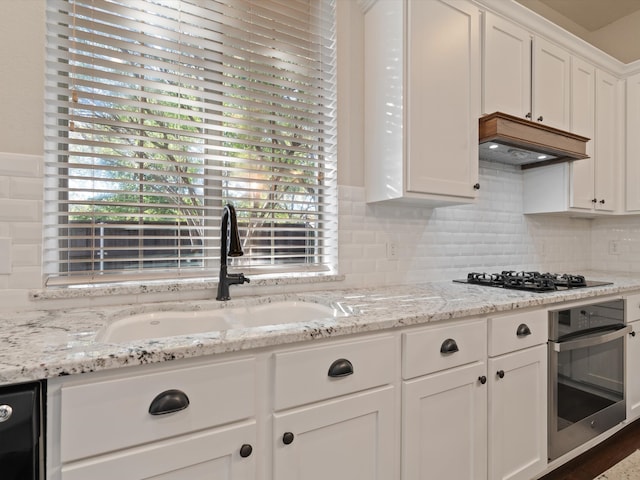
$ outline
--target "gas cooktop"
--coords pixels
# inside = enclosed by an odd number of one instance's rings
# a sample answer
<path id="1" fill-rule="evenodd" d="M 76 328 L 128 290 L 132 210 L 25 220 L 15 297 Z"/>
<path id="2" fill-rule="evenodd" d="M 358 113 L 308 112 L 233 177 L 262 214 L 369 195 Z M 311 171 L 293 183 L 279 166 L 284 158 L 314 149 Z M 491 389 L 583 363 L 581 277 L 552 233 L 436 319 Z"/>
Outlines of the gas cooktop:
<path id="1" fill-rule="evenodd" d="M 484 273 L 472 272 L 468 274 L 466 279 L 454 280 L 454 282 L 463 283 L 502 288 L 513 289 L 536 292 L 543 292 L 567 290 L 575 288 L 581 288 L 610 285 L 611 282 L 592 281 L 588 280 L 582 275 L 532 272 L 518 271 L 503 271 L 500 273 Z"/>

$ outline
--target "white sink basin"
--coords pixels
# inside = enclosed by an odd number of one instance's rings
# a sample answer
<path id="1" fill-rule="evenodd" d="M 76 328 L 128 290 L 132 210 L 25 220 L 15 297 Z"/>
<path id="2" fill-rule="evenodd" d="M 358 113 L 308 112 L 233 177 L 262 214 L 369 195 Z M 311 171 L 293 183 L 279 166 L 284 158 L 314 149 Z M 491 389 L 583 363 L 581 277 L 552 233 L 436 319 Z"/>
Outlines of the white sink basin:
<path id="1" fill-rule="evenodd" d="M 168 311 L 143 313 L 116 320 L 109 324 L 98 332 L 96 341 L 116 343 L 137 340 L 194 334 L 243 328 L 251 328 L 313 321 L 348 316 L 345 312 L 335 307 L 316 303 L 292 300 L 240 307 L 192 311 Z"/>

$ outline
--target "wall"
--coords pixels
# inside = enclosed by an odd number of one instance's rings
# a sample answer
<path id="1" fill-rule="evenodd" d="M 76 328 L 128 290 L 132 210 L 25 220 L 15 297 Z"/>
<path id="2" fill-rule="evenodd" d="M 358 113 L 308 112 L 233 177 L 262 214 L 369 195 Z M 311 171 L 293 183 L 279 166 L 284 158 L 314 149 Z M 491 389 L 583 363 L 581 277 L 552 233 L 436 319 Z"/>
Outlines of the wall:
<path id="1" fill-rule="evenodd" d="M 512 167 L 482 163 L 480 178 L 483 187 L 476 205 L 432 209 L 401 206 L 366 205 L 364 201 L 362 40 L 363 34 L 362 16 L 357 1 L 338 0 L 339 16 L 339 98 L 340 268 L 347 280 L 336 287 L 375 286 L 461 277 L 469 270 L 494 271 L 504 268 L 573 271 L 583 270 L 594 260 L 591 254 L 591 221 L 556 217 L 526 217 L 522 215 L 522 182 L 520 172 Z M 0 2 L 0 60 L 11 69 L 2 69 L 0 144 L 0 155 L 0 309 L 35 308 L 27 299 L 27 290 L 41 288 L 40 270 L 43 130 L 42 126 L 44 63 L 44 0 L 25 0 L 18 2 Z M 107 298 L 111 303 L 155 299 L 169 300 L 166 294 L 157 297 Z M 388 259 L 387 246 L 390 242 L 397 245 L 398 259 Z M 9 260 L 12 273 L 2 273 L 2 265 Z M 77 304 L 66 300 L 61 306 Z M 21 42 L 14 41 L 20 34 Z"/>

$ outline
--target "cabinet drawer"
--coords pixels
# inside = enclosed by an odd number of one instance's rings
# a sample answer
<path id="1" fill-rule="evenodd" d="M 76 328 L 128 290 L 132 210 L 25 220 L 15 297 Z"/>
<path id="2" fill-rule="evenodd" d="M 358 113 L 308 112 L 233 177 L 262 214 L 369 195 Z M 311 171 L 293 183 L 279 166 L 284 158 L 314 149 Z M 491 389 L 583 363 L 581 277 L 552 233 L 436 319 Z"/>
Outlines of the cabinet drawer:
<path id="1" fill-rule="evenodd" d="M 61 388 L 61 459 L 63 463 L 82 458 L 211 427 L 253 416 L 255 411 L 255 359 L 245 359 L 236 361 L 154 373 Z M 178 390 L 185 393 L 189 401 L 188 407 L 172 413 L 153 415 L 149 413 L 150 406 L 156 396 L 169 390 Z"/>
<path id="2" fill-rule="evenodd" d="M 390 383 L 393 381 L 396 362 L 396 350 L 393 337 L 385 336 L 366 340 L 340 343 L 315 348 L 285 352 L 275 354 L 275 389 L 274 408 L 279 410 L 310 403 Z M 335 377 L 329 374 L 332 370 Z"/>
<path id="3" fill-rule="evenodd" d="M 478 361 L 484 360 L 486 356 L 486 321 L 479 320 L 438 327 L 429 327 L 416 332 L 403 333 L 403 378 L 407 379 Z M 446 352 L 445 350 L 455 350 L 457 347 L 457 351 Z"/>
<path id="4" fill-rule="evenodd" d="M 488 323 L 489 335 L 489 356 L 491 357 L 544 343 L 548 341 L 548 314 L 546 310 L 536 310 L 528 312 L 507 315 L 490 318 Z"/>
<path id="5" fill-rule="evenodd" d="M 640 319 L 640 294 L 626 296 L 626 304 L 625 313 L 626 317 L 625 319 L 626 323 L 632 322 Z"/>

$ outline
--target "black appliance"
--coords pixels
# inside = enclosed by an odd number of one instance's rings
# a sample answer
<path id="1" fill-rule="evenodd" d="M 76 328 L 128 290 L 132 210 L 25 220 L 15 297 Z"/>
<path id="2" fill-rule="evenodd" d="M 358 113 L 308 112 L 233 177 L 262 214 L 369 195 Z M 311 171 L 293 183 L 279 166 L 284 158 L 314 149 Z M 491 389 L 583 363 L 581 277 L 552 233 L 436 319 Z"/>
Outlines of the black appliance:
<path id="1" fill-rule="evenodd" d="M 44 456 L 42 405 L 44 382 L 39 382 L 0 387 L 0 479 L 5 480 L 39 480 L 44 478 Z"/>
<path id="2" fill-rule="evenodd" d="M 570 274 L 543 273 L 532 271 L 503 271 L 499 273 L 470 272 L 465 279 L 454 280 L 454 282 L 502 288 L 536 292 L 548 292 L 607 285 L 611 285 L 611 282 L 606 282 L 586 280 L 584 275 Z"/>

